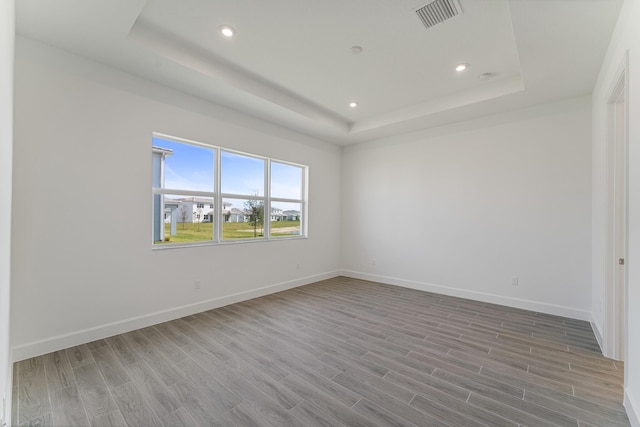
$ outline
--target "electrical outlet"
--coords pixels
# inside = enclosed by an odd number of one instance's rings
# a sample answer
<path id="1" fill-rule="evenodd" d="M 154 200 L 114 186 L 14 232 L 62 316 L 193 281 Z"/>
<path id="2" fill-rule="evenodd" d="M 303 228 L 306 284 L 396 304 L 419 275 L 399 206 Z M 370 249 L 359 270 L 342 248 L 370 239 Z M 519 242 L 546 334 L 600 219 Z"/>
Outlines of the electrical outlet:
<path id="1" fill-rule="evenodd" d="M 512 277 L 512 281 L 511 282 L 512 286 L 519 286 L 519 278 L 517 277 Z"/>
<path id="2" fill-rule="evenodd" d="M 199 280 L 195 280 L 194 283 L 194 290 L 197 290 L 201 288 L 201 281 Z"/>
<path id="3" fill-rule="evenodd" d="M 376 266 L 376 260 L 372 260 L 371 263 L 372 266 Z"/>
<path id="4" fill-rule="evenodd" d="M 298 262 L 296 265 L 296 269 L 299 270 L 300 270 L 300 265 Z"/>

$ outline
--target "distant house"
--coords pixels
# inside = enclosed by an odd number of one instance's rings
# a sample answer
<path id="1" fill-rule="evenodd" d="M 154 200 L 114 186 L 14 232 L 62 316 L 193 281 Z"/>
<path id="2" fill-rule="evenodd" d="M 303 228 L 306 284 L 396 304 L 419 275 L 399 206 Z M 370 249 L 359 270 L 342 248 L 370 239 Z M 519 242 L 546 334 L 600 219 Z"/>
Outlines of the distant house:
<path id="1" fill-rule="evenodd" d="M 204 198 L 195 196 L 197 197 L 189 197 L 177 199 L 179 205 L 177 210 L 178 222 L 194 223 L 201 222 L 212 222 L 214 217 L 214 204 L 210 198 Z"/>
<path id="2" fill-rule="evenodd" d="M 230 219 L 226 220 L 225 218 L 225 222 L 246 222 L 249 220 L 249 216 L 245 211 L 235 208 L 231 208 L 229 212 L 228 218 Z"/>
<path id="3" fill-rule="evenodd" d="M 271 208 L 270 221 L 299 221 L 301 216 L 300 211 L 291 210 L 285 211 L 279 208 Z M 228 215 L 228 220 L 225 215 L 224 220 L 226 222 L 249 222 L 251 217 L 250 213 L 246 210 L 242 210 L 237 208 L 231 208 Z"/>
<path id="4" fill-rule="evenodd" d="M 292 210 L 288 210 L 282 212 L 284 220 L 289 221 L 299 221 L 301 216 L 301 212 L 300 211 Z"/>
<path id="5" fill-rule="evenodd" d="M 174 219 L 178 222 L 183 223 L 196 223 L 213 222 L 215 217 L 215 208 L 210 198 L 196 197 L 198 196 L 175 199 L 165 198 L 165 208 L 170 207 L 170 209 L 165 209 L 165 222 L 167 223 Z M 232 204 L 228 202 L 223 202 L 223 206 L 222 213 L 223 217 L 229 210 Z"/>
<path id="6" fill-rule="evenodd" d="M 211 203 L 211 199 L 199 197 L 171 198 L 161 195 L 156 195 L 160 197 L 160 202 L 163 207 L 164 216 L 163 220 L 165 224 L 171 224 L 170 229 L 170 235 L 173 236 L 177 234 L 177 223 L 202 223 L 213 222 L 215 217 L 215 211 L 213 203 Z M 227 202 L 223 202 L 223 209 L 222 213 L 224 218 L 225 213 L 229 211 L 231 204 Z M 164 239 L 164 228 L 162 228 L 162 239 Z"/>
<path id="7" fill-rule="evenodd" d="M 282 209 L 273 207 L 271 209 L 270 220 L 273 221 L 283 221 L 283 213 Z"/>

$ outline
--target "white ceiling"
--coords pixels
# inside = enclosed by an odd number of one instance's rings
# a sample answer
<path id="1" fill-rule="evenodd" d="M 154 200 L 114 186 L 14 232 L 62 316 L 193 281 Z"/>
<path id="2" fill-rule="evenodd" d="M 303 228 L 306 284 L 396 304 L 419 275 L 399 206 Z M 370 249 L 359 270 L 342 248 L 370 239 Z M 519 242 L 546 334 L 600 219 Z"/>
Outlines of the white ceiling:
<path id="1" fill-rule="evenodd" d="M 427 30 L 414 12 L 431 0 L 22 0 L 16 2 L 17 33 L 217 103 L 337 144 L 351 144 L 564 98 L 591 93 L 623 0 L 459 0 L 463 13 Z M 219 34 L 220 25 L 232 25 L 238 33 L 233 39 L 226 39 Z M 471 64 L 467 71 L 458 74 L 453 70 L 458 63 Z M 362 46 L 362 54 L 352 54 L 351 46 Z M 492 73 L 488 80 L 477 79 L 483 73 Z M 347 105 L 353 99 L 360 104 L 354 109 Z"/>

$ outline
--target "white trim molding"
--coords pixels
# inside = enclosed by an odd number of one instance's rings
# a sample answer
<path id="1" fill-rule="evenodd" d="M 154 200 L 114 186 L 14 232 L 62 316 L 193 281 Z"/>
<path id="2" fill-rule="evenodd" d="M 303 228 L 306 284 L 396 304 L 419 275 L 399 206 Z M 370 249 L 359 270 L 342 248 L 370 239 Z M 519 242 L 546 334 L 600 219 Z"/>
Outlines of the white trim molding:
<path id="1" fill-rule="evenodd" d="M 594 333 L 594 335 L 598 343 L 600 350 L 603 355 L 605 354 L 604 349 L 604 341 L 601 329 L 600 330 L 599 322 L 596 321 L 592 314 L 590 321 L 591 327 Z"/>
<path id="2" fill-rule="evenodd" d="M 589 312 L 568 307 L 509 297 L 455 288 L 423 282 L 370 274 L 349 270 L 335 270 L 237 293 L 152 313 L 78 331 L 24 344 L 12 348 L 12 358 L 14 362 L 123 333 L 228 305 L 340 276 L 348 277 L 404 287 L 423 291 L 464 298 L 582 320 L 590 321 L 592 316 Z"/>
<path id="3" fill-rule="evenodd" d="M 623 407 L 625 407 L 628 418 L 632 427 L 640 427 L 640 409 L 629 393 L 629 389 L 625 387 Z"/>
<path id="4" fill-rule="evenodd" d="M 392 277 L 371 274 L 349 270 L 342 270 L 341 275 L 348 277 L 376 282 L 445 295 L 469 299 L 527 310 L 581 320 L 587 321 L 591 321 L 591 314 L 589 311 L 558 305 L 516 298 L 481 292 L 456 288 L 434 284 Z"/>
<path id="5" fill-rule="evenodd" d="M 626 339 L 628 280 L 628 267 L 619 267 L 619 258 L 624 260 L 628 251 L 628 157 L 629 113 L 629 50 L 623 56 L 604 99 L 606 115 L 606 167 L 607 233 L 605 265 L 605 314 L 602 346 L 605 356 L 618 360 L 626 360 Z M 622 104 L 623 112 L 618 111 Z"/>
<path id="6" fill-rule="evenodd" d="M 24 344 L 12 348 L 12 360 L 15 362 L 40 355 L 120 334 L 213 309 L 259 297 L 340 276 L 341 271 L 331 271 L 285 282 L 269 285 L 259 288 L 219 297 L 191 304 L 173 308 L 127 319 L 107 324 Z"/>

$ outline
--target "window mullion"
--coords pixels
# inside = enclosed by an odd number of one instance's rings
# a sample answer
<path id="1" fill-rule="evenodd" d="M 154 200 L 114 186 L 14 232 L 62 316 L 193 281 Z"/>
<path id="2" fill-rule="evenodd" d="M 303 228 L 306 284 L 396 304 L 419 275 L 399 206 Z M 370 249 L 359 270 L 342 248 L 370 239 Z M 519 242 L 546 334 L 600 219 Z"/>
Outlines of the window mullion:
<path id="1" fill-rule="evenodd" d="M 302 172 L 301 192 L 302 197 L 300 217 L 301 227 L 300 231 L 302 236 L 307 237 L 308 235 L 308 195 L 308 176 L 309 170 L 305 167 Z"/>
<path id="2" fill-rule="evenodd" d="M 172 189 L 158 188 L 153 188 L 152 191 L 155 194 L 179 194 L 193 196 L 214 197 L 215 193 L 209 191 L 187 190 Z"/>
<path id="3" fill-rule="evenodd" d="M 270 198 L 270 201 L 282 202 L 289 203 L 302 203 L 303 201 L 303 199 L 293 199 L 283 198 L 274 197 Z"/>
<path id="4" fill-rule="evenodd" d="M 266 201 L 266 198 L 261 196 L 256 196 L 252 194 L 241 194 L 227 193 L 223 193 L 222 192 L 221 197 L 225 198 L 240 199 L 253 199 L 262 201 Z"/>
<path id="5" fill-rule="evenodd" d="M 264 236 L 267 240 L 271 240 L 271 202 L 270 198 L 271 188 L 270 178 L 271 174 L 271 159 L 266 159 L 264 191 L 265 197 L 264 218 L 263 222 L 265 223 L 264 228 Z"/>
<path id="6" fill-rule="evenodd" d="M 220 243 L 222 241 L 223 225 L 223 202 L 221 192 L 221 150 L 216 148 L 214 159 L 214 189 L 215 193 L 214 200 L 215 212 L 214 221 L 215 219 L 214 228 L 214 239 L 216 243 Z"/>

